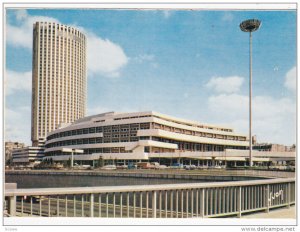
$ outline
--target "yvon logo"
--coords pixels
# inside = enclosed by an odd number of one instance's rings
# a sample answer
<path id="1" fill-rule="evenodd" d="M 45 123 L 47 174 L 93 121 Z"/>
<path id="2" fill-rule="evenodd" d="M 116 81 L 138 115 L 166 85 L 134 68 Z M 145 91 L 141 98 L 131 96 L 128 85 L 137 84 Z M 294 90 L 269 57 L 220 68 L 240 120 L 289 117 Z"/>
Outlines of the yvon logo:
<path id="1" fill-rule="evenodd" d="M 275 193 L 271 192 L 270 193 L 268 201 L 270 202 L 275 199 L 281 197 L 281 200 L 283 200 L 283 195 L 284 197 L 283 192 L 283 190 L 279 190 L 279 191 Z"/>

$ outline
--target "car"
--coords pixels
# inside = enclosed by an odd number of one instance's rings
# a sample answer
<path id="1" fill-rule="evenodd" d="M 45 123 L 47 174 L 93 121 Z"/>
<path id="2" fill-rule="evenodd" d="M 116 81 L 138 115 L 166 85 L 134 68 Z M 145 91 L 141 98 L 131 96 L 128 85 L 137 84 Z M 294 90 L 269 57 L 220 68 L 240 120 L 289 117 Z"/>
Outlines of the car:
<path id="1" fill-rule="evenodd" d="M 175 163 L 171 165 L 170 168 L 173 169 L 182 169 L 183 168 L 183 164 L 177 163 Z"/>
<path id="2" fill-rule="evenodd" d="M 222 167 L 220 166 L 209 166 L 210 169 L 222 169 Z"/>
<path id="3" fill-rule="evenodd" d="M 165 165 L 160 165 L 155 167 L 157 168 L 155 169 L 165 169 L 169 168 Z"/>
<path id="4" fill-rule="evenodd" d="M 128 166 L 126 165 L 119 165 L 121 166 L 116 166 L 117 169 L 122 169 L 120 170 L 124 169 L 122 170 L 127 169 L 128 169 Z"/>
<path id="5" fill-rule="evenodd" d="M 196 169 L 196 166 L 194 165 L 186 165 L 183 167 L 187 170 L 192 170 Z"/>
<path id="6" fill-rule="evenodd" d="M 116 170 L 117 169 L 115 165 L 106 165 L 100 168 L 103 170 Z"/>

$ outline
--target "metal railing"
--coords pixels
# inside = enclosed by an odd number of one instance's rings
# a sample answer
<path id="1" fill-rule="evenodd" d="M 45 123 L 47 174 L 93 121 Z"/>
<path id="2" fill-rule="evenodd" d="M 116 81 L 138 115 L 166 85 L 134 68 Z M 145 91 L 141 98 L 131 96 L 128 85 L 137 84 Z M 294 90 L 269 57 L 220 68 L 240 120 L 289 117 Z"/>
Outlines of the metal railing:
<path id="1" fill-rule="evenodd" d="M 14 189 L 7 189 L 5 192 L 5 197 L 8 204 L 8 214 L 11 216 L 30 216 L 63 217 L 105 217 L 120 218 L 124 217 L 137 218 L 172 218 L 195 217 L 220 217 L 234 215 L 241 217 L 242 213 L 265 210 L 267 212 L 272 208 L 285 206 L 290 207 L 290 205 L 295 203 L 295 178 L 281 179 L 259 180 L 226 182 L 202 183 L 134 186 L 81 187 L 67 188 Z"/>
<path id="2" fill-rule="evenodd" d="M 183 170 L 183 169 L 178 172 L 178 169 L 157 170 L 137 169 L 132 169 L 130 170 L 119 170 L 115 171 L 109 170 L 82 170 L 78 171 L 70 170 L 7 170 L 4 174 L 11 175 L 69 175 L 77 175 L 106 176 L 129 177 L 138 177 L 147 178 L 151 177 L 158 178 L 168 178 L 168 179 L 176 177 L 176 179 L 184 177 L 184 179 L 188 179 L 188 177 L 192 177 L 191 179 L 196 176 L 205 176 L 209 177 L 214 176 L 241 176 L 252 177 L 275 178 L 295 178 L 295 172 L 280 171 L 264 170 L 251 170 L 229 169 L 214 169 L 188 170 Z"/>

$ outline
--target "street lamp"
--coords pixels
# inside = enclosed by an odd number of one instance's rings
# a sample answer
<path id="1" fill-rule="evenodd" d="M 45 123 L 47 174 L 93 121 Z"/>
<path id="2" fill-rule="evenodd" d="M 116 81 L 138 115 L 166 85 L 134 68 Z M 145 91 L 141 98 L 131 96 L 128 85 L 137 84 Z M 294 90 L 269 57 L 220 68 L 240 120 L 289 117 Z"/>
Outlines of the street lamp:
<path id="1" fill-rule="evenodd" d="M 71 154 L 71 168 L 73 168 L 74 158 L 74 153 L 84 153 L 84 150 L 78 149 L 66 148 L 62 148 L 62 152 L 70 152 Z"/>
<path id="2" fill-rule="evenodd" d="M 240 29 L 244 32 L 250 32 L 249 35 L 250 35 L 249 48 L 250 52 L 249 63 L 249 165 L 252 166 L 252 32 L 258 30 L 262 22 L 256 19 L 250 19 L 243 21 L 240 25 Z"/>

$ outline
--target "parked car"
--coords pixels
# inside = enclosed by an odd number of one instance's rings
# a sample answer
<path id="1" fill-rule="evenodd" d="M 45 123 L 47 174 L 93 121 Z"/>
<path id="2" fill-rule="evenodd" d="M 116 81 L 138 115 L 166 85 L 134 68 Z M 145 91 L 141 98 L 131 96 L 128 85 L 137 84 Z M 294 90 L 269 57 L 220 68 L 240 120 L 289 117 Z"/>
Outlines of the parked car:
<path id="1" fill-rule="evenodd" d="M 73 167 L 73 169 L 84 170 L 88 170 L 92 169 L 91 165 L 81 165 L 75 164 Z"/>
<path id="2" fill-rule="evenodd" d="M 194 165 L 186 165 L 183 167 L 187 170 L 195 170 L 196 168 L 196 166 Z"/>
<path id="3" fill-rule="evenodd" d="M 155 168 L 159 169 L 165 169 L 169 168 L 165 165 L 160 165 Z"/>
<path id="4" fill-rule="evenodd" d="M 126 165 L 119 165 L 121 166 L 116 166 L 117 169 L 122 169 L 120 170 L 128 169 L 128 166 Z"/>
<path id="5" fill-rule="evenodd" d="M 170 168 L 175 169 L 182 169 L 183 168 L 183 164 L 177 163 L 173 163 L 170 167 Z"/>
<path id="6" fill-rule="evenodd" d="M 23 202 L 31 203 L 30 202 L 32 201 L 32 203 L 38 203 L 49 198 L 45 197 L 46 196 L 23 196 L 21 197 L 17 197 L 17 201 L 20 202 L 21 202 L 23 198 Z"/>
<path id="7" fill-rule="evenodd" d="M 115 165 L 106 165 L 101 168 L 103 170 L 116 170 L 117 169 Z"/>
<path id="8" fill-rule="evenodd" d="M 137 169 L 137 165 L 136 165 L 133 163 L 129 163 L 128 165 L 128 169 Z"/>
<path id="9" fill-rule="evenodd" d="M 155 169 L 155 165 L 148 162 L 140 162 L 138 163 L 137 164 L 137 168 L 140 169 Z"/>
<path id="10" fill-rule="evenodd" d="M 210 169 L 222 169 L 222 167 L 220 166 L 209 166 Z"/>

